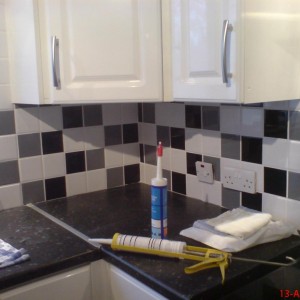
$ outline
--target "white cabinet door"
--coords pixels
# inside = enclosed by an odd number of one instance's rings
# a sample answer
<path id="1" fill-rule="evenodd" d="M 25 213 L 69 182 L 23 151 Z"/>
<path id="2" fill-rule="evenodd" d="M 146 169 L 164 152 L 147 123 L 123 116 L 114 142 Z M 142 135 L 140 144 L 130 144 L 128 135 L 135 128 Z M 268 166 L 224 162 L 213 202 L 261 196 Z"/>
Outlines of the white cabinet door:
<path id="1" fill-rule="evenodd" d="M 161 32 L 161 17 L 160 0 L 27 0 L 6 0 L 9 13 L 8 21 L 13 37 L 8 39 L 11 44 L 13 84 L 15 89 L 23 85 L 22 91 L 13 91 L 13 101 L 21 103 L 74 103 L 78 102 L 82 103 L 104 101 L 110 102 L 146 100 L 162 101 L 162 65 Z M 60 82 L 58 89 L 53 86 L 53 71 Z M 40 88 L 36 93 L 32 92 L 32 82 Z M 57 42 L 53 49 L 52 40 L 55 36 Z M 22 56 L 14 49 L 22 49 Z M 57 70 L 53 70 L 53 59 Z"/>
<path id="2" fill-rule="evenodd" d="M 66 272 L 40 280 L 34 282 L 11 290 L 0 294 L 0 299 L 3 300 L 64 300 L 92 300 L 92 288 L 91 283 L 90 268 L 89 266 L 85 266 Z"/>
<path id="3" fill-rule="evenodd" d="M 173 96 L 175 99 L 204 100 L 216 101 L 225 100 L 234 101 L 236 98 L 236 79 L 238 75 L 236 68 L 236 32 L 228 27 L 227 41 L 225 45 L 222 43 L 223 39 L 223 24 L 226 19 L 235 29 L 236 22 L 237 0 L 173 0 L 171 4 L 172 18 L 172 35 L 173 39 L 172 43 L 173 59 Z M 222 71 L 223 63 L 227 64 L 227 75 L 233 74 L 227 84 L 223 82 Z M 227 50 L 227 58 L 222 58 L 222 46 Z"/>

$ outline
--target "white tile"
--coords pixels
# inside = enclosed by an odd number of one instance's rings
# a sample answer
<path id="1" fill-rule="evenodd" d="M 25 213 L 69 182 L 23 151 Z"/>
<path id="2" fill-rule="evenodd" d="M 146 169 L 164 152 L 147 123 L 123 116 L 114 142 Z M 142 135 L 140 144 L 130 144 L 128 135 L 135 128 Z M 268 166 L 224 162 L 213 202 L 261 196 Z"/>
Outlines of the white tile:
<path id="1" fill-rule="evenodd" d="M 300 201 L 295 200 L 287 199 L 286 204 L 286 216 L 287 222 L 288 222 L 295 225 L 296 226 L 299 231 L 300 229 L 300 220 L 299 216 L 300 208 Z"/>
<path id="2" fill-rule="evenodd" d="M 35 157 L 23 158 L 19 160 L 20 172 L 20 176 L 21 182 L 27 182 L 39 180 L 43 179 L 43 169 L 42 158 L 41 156 L 37 156 Z"/>
<path id="3" fill-rule="evenodd" d="M 207 183 L 202 183 L 203 189 L 202 187 L 203 192 L 202 195 L 201 200 L 208 203 L 213 204 L 220 206 L 222 206 L 222 185 L 220 182 L 214 181 L 215 182 L 211 184 Z"/>
<path id="4" fill-rule="evenodd" d="M 256 164 L 242 161 L 240 163 L 240 168 L 244 170 L 255 171 L 256 177 L 256 191 L 260 193 L 263 193 L 264 191 L 264 166 L 260 164 Z"/>
<path id="5" fill-rule="evenodd" d="M 137 143 L 131 143 L 129 144 L 124 144 L 123 147 L 123 161 L 124 165 L 137 164 L 140 162 L 139 144 Z"/>
<path id="6" fill-rule="evenodd" d="M 80 128 L 76 128 L 64 129 L 63 132 L 63 139 L 64 151 L 67 152 L 71 152 L 83 150 L 85 149 L 84 134 L 85 136 L 84 128 L 82 127 Z"/>
<path id="7" fill-rule="evenodd" d="M 1 69 L 0 76 L 0 84 L 9 84 L 10 81 L 9 76 L 8 60 L 5 58 L 6 59 L 1 59 L 0 57 L 0 71 Z"/>
<path id="8" fill-rule="evenodd" d="M 243 136 L 258 137 L 263 137 L 264 135 L 264 111 L 262 108 L 248 107 L 242 107 L 241 114 L 241 135 Z"/>
<path id="9" fill-rule="evenodd" d="M 146 164 L 144 164 L 144 175 L 145 173 L 144 182 L 146 184 L 151 185 L 151 179 L 156 177 L 156 167 L 152 165 Z"/>
<path id="10" fill-rule="evenodd" d="M 158 125 L 183 128 L 185 127 L 185 108 L 184 104 L 180 103 L 156 103 L 155 108 L 156 124 Z"/>
<path id="11" fill-rule="evenodd" d="M 203 185 L 202 183 L 198 181 L 197 176 L 189 174 L 187 174 L 186 177 L 186 193 L 188 197 L 191 197 L 197 199 L 202 199 L 203 189 Z"/>
<path id="12" fill-rule="evenodd" d="M 107 188 L 107 184 L 106 169 L 97 169 L 99 170 L 95 170 L 89 171 L 87 173 L 87 191 L 90 192 L 96 191 L 103 190 Z"/>
<path id="13" fill-rule="evenodd" d="M 7 42 L 6 37 L 6 33 L 0 31 L 0 59 L 2 58 L 6 58 L 8 57 Z M 0 14 L 0 20 L 1 18 L 1 12 Z"/>
<path id="14" fill-rule="evenodd" d="M 172 166 L 171 162 L 172 160 L 171 151 L 174 149 L 169 148 L 165 147 L 167 148 L 163 148 L 162 166 L 163 169 L 168 170 L 172 170 L 172 169 L 171 165 Z"/>
<path id="15" fill-rule="evenodd" d="M 293 141 L 291 140 L 287 143 L 289 143 L 288 164 L 288 169 L 293 171 L 300 172 L 300 142 L 298 141 Z"/>
<path id="16" fill-rule="evenodd" d="M 103 104 L 102 106 L 103 124 L 104 125 L 115 125 L 120 124 L 120 120 L 122 120 L 122 116 L 121 109 L 122 108 L 121 104 L 115 103 L 117 104 Z"/>
<path id="17" fill-rule="evenodd" d="M 23 205 L 21 189 L 21 185 L 20 184 L 16 184 L 12 185 L 0 186 L 0 211 L 2 210 L 11 208 L 21 206 Z"/>
<path id="18" fill-rule="evenodd" d="M 125 103 L 121 105 L 122 115 L 122 123 L 124 124 L 137 123 L 138 121 L 138 104 L 136 103 Z"/>
<path id="19" fill-rule="evenodd" d="M 104 153 L 105 159 L 105 168 L 109 168 L 123 166 L 123 145 L 117 145 L 113 146 L 110 146 L 105 148 L 105 155 Z"/>
<path id="20" fill-rule="evenodd" d="M 264 166 L 282 169 L 287 169 L 288 165 L 288 141 L 284 139 L 275 138 L 271 138 L 265 137 L 263 140 L 262 163 Z"/>
<path id="21" fill-rule="evenodd" d="M 140 163 L 140 181 L 141 183 L 145 183 L 145 165 L 144 163 Z"/>
<path id="22" fill-rule="evenodd" d="M 268 109 L 269 110 L 288 110 L 289 106 L 289 101 L 276 101 L 274 102 L 265 102 L 264 104 L 264 108 Z"/>
<path id="23" fill-rule="evenodd" d="M 286 211 L 287 199 L 282 197 L 273 195 L 271 194 L 263 193 L 262 196 L 262 211 L 265 212 L 270 213 L 274 219 L 286 221 L 287 215 L 286 216 Z"/>
<path id="24" fill-rule="evenodd" d="M 156 126 L 155 124 L 143 123 L 139 123 L 139 135 L 140 143 L 150 145 L 156 146 L 157 142 L 157 137 Z"/>
<path id="25" fill-rule="evenodd" d="M 10 86 L 8 85 L 0 85 L 0 100 L 1 98 L 0 105 L 0 110 L 3 110 L 12 109 L 14 106 L 11 101 Z"/>
<path id="26" fill-rule="evenodd" d="M 17 159 L 18 157 L 18 148 L 16 135 L 10 135 L 6 136 L 0 136 L 0 161 L 3 161 Z"/>
<path id="27" fill-rule="evenodd" d="M 220 129 L 222 133 L 240 135 L 241 131 L 241 107 L 239 106 L 221 105 L 220 110 Z"/>
<path id="28" fill-rule="evenodd" d="M 62 117 L 62 107 L 60 106 L 43 106 L 41 107 L 40 108 L 40 128 L 42 132 L 46 132 L 53 131 L 62 130 L 63 126 Z"/>
<path id="29" fill-rule="evenodd" d="M 68 174 L 66 177 L 66 182 L 67 196 L 82 194 L 87 192 L 87 182 L 86 175 L 85 171 L 80 173 Z"/>
<path id="30" fill-rule="evenodd" d="M 16 128 L 16 132 L 19 133 L 35 133 L 40 131 L 39 122 L 39 111 L 38 107 L 28 107 L 26 108 L 18 108 L 15 110 Z"/>
<path id="31" fill-rule="evenodd" d="M 221 155 L 221 136 L 220 132 L 213 131 L 207 130 L 202 130 L 202 154 L 215 157 L 220 157 Z"/>
<path id="32" fill-rule="evenodd" d="M 103 126 L 91 126 L 87 127 L 84 127 L 84 131 L 85 149 L 88 150 L 102 148 L 105 146 L 104 137 L 104 130 Z"/>
<path id="33" fill-rule="evenodd" d="M 202 134 L 200 130 L 198 129 L 186 128 L 185 133 L 185 149 L 186 151 L 191 153 L 202 154 Z"/>
<path id="34" fill-rule="evenodd" d="M 56 177 L 65 176 L 66 172 L 66 170 L 65 153 L 57 153 L 53 154 L 43 155 L 43 159 L 44 173 L 45 178 L 54 178 Z"/>
<path id="35" fill-rule="evenodd" d="M 186 160 L 186 153 L 184 150 L 172 149 L 171 150 L 171 169 L 176 172 L 185 174 L 187 173 Z"/>

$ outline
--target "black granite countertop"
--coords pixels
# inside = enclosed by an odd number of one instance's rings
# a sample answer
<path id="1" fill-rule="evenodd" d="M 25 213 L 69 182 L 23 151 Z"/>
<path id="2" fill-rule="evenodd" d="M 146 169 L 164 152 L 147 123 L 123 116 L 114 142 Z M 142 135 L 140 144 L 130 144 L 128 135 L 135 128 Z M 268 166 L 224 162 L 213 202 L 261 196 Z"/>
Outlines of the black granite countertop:
<path id="1" fill-rule="evenodd" d="M 28 252 L 30 256 L 30 260 L 16 265 L 0 269 L 0 290 L 2 291 L 10 287 L 23 283 L 63 270 L 93 261 L 101 258 L 101 253 L 89 244 L 84 241 L 28 207 L 25 206 L 16 208 L 4 210 L 0 212 L 0 238 L 18 249 L 25 248 Z"/>
<path id="2" fill-rule="evenodd" d="M 220 273 L 218 269 L 210 269 L 191 275 L 186 275 L 183 269 L 194 262 L 137 254 L 112 251 L 109 247 L 102 247 L 102 255 L 107 261 L 117 266 L 163 295 L 171 299 L 217 299 L 250 282 L 274 270 L 274 267 L 267 267 L 263 265 L 233 261 L 226 273 L 226 282 L 222 286 Z M 134 235 L 151 236 L 150 195 L 150 186 L 143 184 L 132 184 L 127 186 L 68 198 L 39 203 L 37 206 L 91 238 L 111 238 L 115 232 Z M 168 193 L 168 239 L 187 241 L 188 245 L 206 246 L 192 240 L 178 235 L 181 230 L 192 225 L 194 220 L 215 217 L 224 211 L 220 207 L 173 193 Z M 239 253 L 239 256 L 267 260 L 283 259 L 286 254 L 295 255 L 299 254 L 300 240 L 297 236 L 279 241 L 257 246 Z"/>

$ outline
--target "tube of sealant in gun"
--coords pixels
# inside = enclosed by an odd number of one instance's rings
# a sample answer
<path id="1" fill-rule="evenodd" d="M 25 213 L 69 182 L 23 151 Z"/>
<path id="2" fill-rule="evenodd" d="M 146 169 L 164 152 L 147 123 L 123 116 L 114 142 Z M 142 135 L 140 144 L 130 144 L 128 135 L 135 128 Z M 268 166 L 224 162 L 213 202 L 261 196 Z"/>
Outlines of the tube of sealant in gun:
<path id="1" fill-rule="evenodd" d="M 152 238 L 156 238 L 163 239 L 167 237 L 167 179 L 162 177 L 162 163 L 163 147 L 160 141 L 157 150 L 157 171 L 156 178 L 152 178 L 151 183 L 151 218 Z"/>

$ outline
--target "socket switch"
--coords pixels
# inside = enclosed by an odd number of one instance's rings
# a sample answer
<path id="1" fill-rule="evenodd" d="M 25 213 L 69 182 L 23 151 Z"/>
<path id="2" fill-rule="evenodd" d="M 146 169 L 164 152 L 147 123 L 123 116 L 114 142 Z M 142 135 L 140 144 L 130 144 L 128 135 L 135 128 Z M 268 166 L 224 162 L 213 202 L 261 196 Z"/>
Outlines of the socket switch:
<path id="1" fill-rule="evenodd" d="M 196 163 L 196 167 L 197 177 L 199 181 L 208 183 L 212 183 L 214 182 L 213 173 L 213 168 L 211 163 L 207 163 L 198 161 Z"/>
<path id="2" fill-rule="evenodd" d="M 222 170 L 221 179 L 224 187 L 236 190 L 253 194 L 256 193 L 256 173 L 253 171 L 234 168 L 228 167 L 224 167 Z"/>

